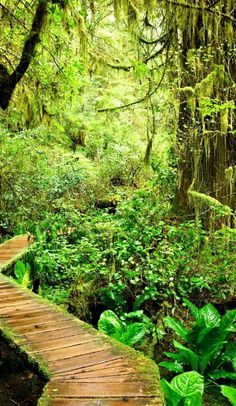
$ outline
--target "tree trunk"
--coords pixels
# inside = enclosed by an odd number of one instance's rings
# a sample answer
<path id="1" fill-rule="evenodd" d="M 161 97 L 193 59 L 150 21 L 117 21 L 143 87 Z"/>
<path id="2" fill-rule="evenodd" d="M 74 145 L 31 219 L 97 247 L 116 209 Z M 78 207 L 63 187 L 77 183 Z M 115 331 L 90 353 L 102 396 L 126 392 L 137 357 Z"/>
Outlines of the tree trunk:
<path id="1" fill-rule="evenodd" d="M 15 88 L 18 83 L 22 78 L 26 72 L 34 55 L 36 47 L 40 40 L 40 35 L 47 12 L 47 0 L 39 0 L 37 6 L 35 14 L 33 20 L 31 29 L 29 34 L 26 40 L 24 45 L 19 63 L 15 70 L 11 73 L 9 73 L 6 67 L 0 64 L 0 108 L 6 110 L 9 105 L 13 92 Z"/>

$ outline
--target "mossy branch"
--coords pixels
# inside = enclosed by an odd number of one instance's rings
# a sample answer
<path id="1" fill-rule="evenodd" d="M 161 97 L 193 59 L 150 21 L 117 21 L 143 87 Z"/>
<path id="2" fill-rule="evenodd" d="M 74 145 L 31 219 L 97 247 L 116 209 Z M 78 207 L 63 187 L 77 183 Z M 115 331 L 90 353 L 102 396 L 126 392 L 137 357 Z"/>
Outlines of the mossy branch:
<path id="1" fill-rule="evenodd" d="M 21 56 L 19 63 L 14 71 L 10 74 L 4 65 L 0 65 L 0 107 L 4 110 L 6 110 L 9 104 L 14 90 L 19 81 L 20 81 L 26 72 L 34 55 L 36 47 L 40 40 L 40 35 L 47 12 L 47 0 L 39 0 L 37 6 L 35 14 L 33 20 L 30 32 L 24 44 Z"/>
<path id="2" fill-rule="evenodd" d="M 179 6 L 185 8 L 195 10 L 195 11 L 206 12 L 219 16 L 223 19 L 229 20 L 235 23 L 236 21 L 236 20 L 233 15 L 227 14 L 225 13 L 212 8 L 216 3 L 213 3 L 213 5 L 204 7 L 198 6 L 195 4 L 191 4 L 183 3 L 180 1 L 172 0 L 168 0 L 167 3 L 171 5 Z"/>
<path id="3" fill-rule="evenodd" d="M 225 212 L 223 214 L 229 216 L 233 214 L 231 208 L 228 206 L 221 203 L 221 202 L 214 198 L 208 195 L 193 190 L 193 183 L 189 188 L 188 192 L 188 196 L 197 203 L 199 202 L 202 205 L 208 206 L 210 209 L 216 211 L 220 209 Z"/>

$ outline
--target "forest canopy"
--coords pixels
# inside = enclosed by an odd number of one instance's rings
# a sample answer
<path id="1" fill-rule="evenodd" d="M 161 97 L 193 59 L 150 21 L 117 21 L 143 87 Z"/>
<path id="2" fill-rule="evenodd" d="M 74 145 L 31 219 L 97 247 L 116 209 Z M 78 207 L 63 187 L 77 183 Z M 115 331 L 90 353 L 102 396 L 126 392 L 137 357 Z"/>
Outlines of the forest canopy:
<path id="1" fill-rule="evenodd" d="M 236 106 L 236 6 L 234 0 L 0 0 L 0 239 L 4 240 L 13 235 L 29 232 L 35 240 L 28 254 L 11 273 L 17 281 L 37 293 L 63 306 L 69 311 L 123 342 L 141 350 L 160 364 L 164 379 L 191 370 L 205 377 L 207 395 L 203 399 L 203 405 L 227 404 L 219 390 L 220 386 L 231 385 L 235 377 L 235 348 L 231 332 L 235 329 L 236 241 Z M 169 405 L 174 405 L 167 393 L 174 391 L 173 383 L 164 380 L 163 388 Z M 226 311 L 232 327 L 223 329 L 225 320 L 223 315 Z M 174 333 L 181 337 L 181 344 L 172 340 Z M 215 348 L 213 336 L 217 331 L 219 340 Z M 207 388 L 209 382 L 214 382 L 215 390 Z M 162 367 L 170 370 L 170 376 L 164 374 Z"/>
<path id="2" fill-rule="evenodd" d="M 1 3 L 2 24 L 4 31 L 1 42 L 1 76 L 0 89 L 2 110 L 6 109 L 10 102 L 28 109 L 25 119 L 28 125 L 37 124 L 37 120 L 46 121 L 61 113 L 68 103 L 83 92 L 84 78 L 97 77 L 110 70 L 121 72 L 121 77 L 140 79 L 136 86 L 138 91 L 142 86 L 142 95 L 138 98 L 122 105 L 94 106 L 99 112 L 114 111 L 141 103 L 146 105 L 150 122 L 146 155 L 147 162 L 156 128 L 155 120 L 151 123 L 154 110 L 160 108 L 155 98 L 158 90 L 168 80 L 172 81 L 175 94 L 173 103 L 178 111 L 177 146 L 179 161 L 179 205 L 185 208 L 190 196 L 196 206 L 211 205 L 211 200 L 204 199 L 204 195 L 208 195 L 218 200 L 221 204 L 235 208 L 235 187 L 233 179 L 235 174 L 235 145 L 234 141 L 236 64 L 235 59 L 235 10 L 234 1 L 196 1 L 192 2 L 154 1 L 122 1 L 106 2 L 46 1 L 31 2 L 26 1 Z M 114 41 L 109 35 L 114 33 Z"/>

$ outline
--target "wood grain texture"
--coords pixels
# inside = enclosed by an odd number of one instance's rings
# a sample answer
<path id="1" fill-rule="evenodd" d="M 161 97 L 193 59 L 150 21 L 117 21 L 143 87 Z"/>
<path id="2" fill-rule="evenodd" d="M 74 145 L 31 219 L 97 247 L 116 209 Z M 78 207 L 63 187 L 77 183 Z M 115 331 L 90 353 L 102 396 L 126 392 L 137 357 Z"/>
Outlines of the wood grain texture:
<path id="1" fill-rule="evenodd" d="M 45 406 L 114 406 L 128 405 L 133 406 L 164 405 L 163 397 L 160 390 L 158 368 L 154 363 L 135 351 L 105 336 L 90 326 L 65 312 L 31 292 L 24 289 L 4 276 L 0 274 L 0 329 L 10 331 L 14 341 L 23 343 L 23 350 L 40 365 L 45 365 L 50 374 L 51 378 L 46 387 L 41 400 Z M 6 267 L 13 263 L 25 253 L 30 243 L 27 236 L 18 236 L 0 246 L 0 270 L 6 269 Z"/>

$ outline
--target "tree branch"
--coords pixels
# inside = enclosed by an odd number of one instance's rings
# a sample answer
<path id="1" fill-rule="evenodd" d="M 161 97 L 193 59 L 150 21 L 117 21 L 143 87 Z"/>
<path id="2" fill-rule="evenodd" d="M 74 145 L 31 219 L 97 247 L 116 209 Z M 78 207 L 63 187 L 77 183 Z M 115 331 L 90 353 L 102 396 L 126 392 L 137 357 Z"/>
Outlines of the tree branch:
<path id="1" fill-rule="evenodd" d="M 130 65 L 127 66 L 123 65 L 114 65 L 110 63 L 107 63 L 105 64 L 113 69 L 122 70 L 129 72 L 132 68 L 132 66 Z"/>
<path id="2" fill-rule="evenodd" d="M 18 83 L 22 78 L 27 70 L 34 55 L 36 47 L 40 40 L 40 35 L 41 31 L 47 12 L 47 0 L 39 0 L 33 20 L 30 32 L 24 44 L 24 45 L 19 63 L 11 75 L 8 71 L 3 65 L 0 65 L 0 106 L 3 110 L 7 109 L 11 99 L 13 91 Z"/>
<path id="3" fill-rule="evenodd" d="M 164 34 L 162 37 L 154 39 L 155 40 L 146 40 L 145 38 L 141 37 L 139 37 L 139 41 L 142 43 L 149 45 L 153 45 L 159 43 L 157 42 L 161 42 L 166 41 L 167 37 L 168 37 L 173 33 L 173 29 L 170 29 L 168 33 Z"/>
<path id="4" fill-rule="evenodd" d="M 218 2 L 213 3 L 213 5 L 206 7 L 202 7 L 195 5 L 188 4 L 186 3 L 182 3 L 175 0 L 168 0 L 167 2 L 170 4 L 185 8 L 199 11 L 204 12 L 208 12 L 219 16 L 225 19 L 235 22 L 236 20 L 233 16 L 211 8 L 212 7 Z"/>
<path id="5" fill-rule="evenodd" d="M 146 63 L 152 59 L 153 59 L 162 53 L 166 48 L 169 42 L 169 38 L 167 38 L 167 39 L 161 48 L 159 49 L 148 57 L 143 60 L 142 63 Z"/>
<path id="6" fill-rule="evenodd" d="M 144 101 L 148 98 L 152 96 L 157 90 L 157 86 L 151 93 L 149 92 L 143 97 L 142 98 L 132 102 L 125 104 L 126 105 L 117 106 L 109 108 L 105 108 L 99 109 L 96 111 L 101 112 L 113 111 L 126 108 L 140 103 Z"/>

